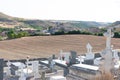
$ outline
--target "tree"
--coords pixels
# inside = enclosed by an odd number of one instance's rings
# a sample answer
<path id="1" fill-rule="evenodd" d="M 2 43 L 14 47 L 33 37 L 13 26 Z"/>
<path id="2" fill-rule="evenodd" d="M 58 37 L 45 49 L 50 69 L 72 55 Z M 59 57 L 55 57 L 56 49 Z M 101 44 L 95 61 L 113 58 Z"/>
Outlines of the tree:
<path id="1" fill-rule="evenodd" d="M 0 41 L 2 41 L 3 40 L 1 35 L 0 37 Z"/>
<path id="2" fill-rule="evenodd" d="M 120 38 L 120 33 L 118 32 L 114 32 L 114 38 Z"/>
<path id="3" fill-rule="evenodd" d="M 9 39 L 13 39 L 16 38 L 16 35 L 14 31 L 12 30 L 8 32 L 7 35 Z"/>
<path id="4" fill-rule="evenodd" d="M 55 32 L 54 35 L 61 35 L 65 34 L 64 31 L 57 31 L 59 32 Z"/>
<path id="5" fill-rule="evenodd" d="M 97 35 L 99 36 L 103 36 L 103 33 L 98 33 Z"/>
<path id="6" fill-rule="evenodd" d="M 16 32 L 12 30 L 11 30 L 7 33 L 8 39 L 20 38 L 23 37 L 28 36 L 28 33 L 26 32 L 20 31 L 22 32 Z"/>
<path id="7" fill-rule="evenodd" d="M 82 33 L 78 30 L 79 31 L 74 30 L 73 31 L 69 31 L 68 34 L 80 34 Z"/>

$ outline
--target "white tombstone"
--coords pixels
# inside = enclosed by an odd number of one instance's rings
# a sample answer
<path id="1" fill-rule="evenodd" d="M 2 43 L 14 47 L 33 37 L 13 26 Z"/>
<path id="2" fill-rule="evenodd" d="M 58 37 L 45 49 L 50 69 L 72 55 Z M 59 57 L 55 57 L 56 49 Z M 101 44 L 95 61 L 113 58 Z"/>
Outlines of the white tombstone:
<path id="1" fill-rule="evenodd" d="M 63 56 L 62 53 L 63 55 L 63 50 L 60 50 L 60 59 L 61 61 Z"/>
<path id="2" fill-rule="evenodd" d="M 11 63 L 8 59 L 7 66 L 7 70 L 6 75 L 9 76 L 11 75 L 11 69 L 10 71 L 11 66 L 10 68 Z"/>
<path id="3" fill-rule="evenodd" d="M 62 61 L 64 57 L 64 62 L 65 60 L 68 64 L 70 62 L 70 58 L 71 54 L 70 52 L 63 52 L 61 49 L 60 54 L 60 58 Z"/>
<path id="4" fill-rule="evenodd" d="M 34 79 L 36 79 L 40 78 L 39 71 L 39 61 L 33 61 L 32 64 L 32 70 L 34 75 Z"/>
<path id="5" fill-rule="evenodd" d="M 113 51 L 115 61 L 119 61 L 118 51 L 116 50 Z"/>
<path id="6" fill-rule="evenodd" d="M 92 46 L 88 43 L 86 46 L 87 50 L 86 57 L 86 59 L 94 59 L 94 54 L 92 52 Z"/>
<path id="7" fill-rule="evenodd" d="M 51 69 L 53 70 L 54 69 L 55 61 L 52 60 L 50 66 Z"/>
<path id="8" fill-rule="evenodd" d="M 26 80 L 26 78 L 25 74 L 23 70 L 24 69 L 24 65 L 20 65 L 20 75 L 19 80 Z"/>
<path id="9" fill-rule="evenodd" d="M 65 59 L 66 63 L 69 63 L 70 61 L 70 52 L 66 52 L 64 53 L 65 55 Z"/>

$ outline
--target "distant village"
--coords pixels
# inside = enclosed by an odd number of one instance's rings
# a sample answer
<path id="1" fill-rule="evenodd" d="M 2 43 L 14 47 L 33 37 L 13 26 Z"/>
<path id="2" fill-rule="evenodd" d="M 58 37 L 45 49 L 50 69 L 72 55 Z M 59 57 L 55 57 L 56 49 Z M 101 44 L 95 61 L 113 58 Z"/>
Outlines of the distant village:
<path id="1" fill-rule="evenodd" d="M 41 29 L 37 29 L 30 27 L 25 27 L 21 25 L 20 27 L 20 25 L 13 28 L 2 28 L 1 26 L 0 31 L 0 40 L 12 39 L 19 38 L 27 36 L 46 36 L 55 35 L 59 35 L 74 34 L 79 34 L 90 35 L 103 36 L 103 32 L 107 31 L 106 30 L 106 29 L 102 27 L 97 27 L 99 28 L 95 27 L 92 27 L 84 29 L 86 28 L 78 28 L 74 27 L 76 28 L 70 27 L 65 27 L 63 23 L 55 22 L 57 26 L 55 27 L 51 26 Z M 8 25 L 12 25 L 14 24 L 10 24 Z"/>

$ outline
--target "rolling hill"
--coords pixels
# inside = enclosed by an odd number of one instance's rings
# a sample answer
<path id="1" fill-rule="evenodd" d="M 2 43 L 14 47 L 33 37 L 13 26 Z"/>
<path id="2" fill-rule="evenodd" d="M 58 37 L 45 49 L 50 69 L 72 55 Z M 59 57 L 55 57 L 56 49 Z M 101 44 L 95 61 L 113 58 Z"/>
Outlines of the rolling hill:
<path id="1" fill-rule="evenodd" d="M 117 21 L 108 26 L 108 27 L 112 27 L 116 30 L 114 31 L 120 32 L 120 21 Z"/>
<path id="2" fill-rule="evenodd" d="M 73 50 L 77 52 L 79 55 L 85 53 L 86 53 L 86 45 L 88 42 L 93 46 L 93 50 L 94 52 L 98 52 L 104 49 L 105 47 L 105 37 L 101 37 L 89 35 L 63 35 L 59 36 L 45 36 L 29 37 L 22 37 L 24 38 L 10 40 L 0 41 L 0 58 L 9 59 L 23 59 L 27 57 L 28 56 L 30 56 L 30 58 L 46 57 L 50 57 L 52 54 L 59 55 L 60 50 L 67 51 Z M 120 49 L 120 39 L 114 38 L 112 39 L 112 43 L 114 46 L 114 48 L 116 48 Z"/>
<path id="3" fill-rule="evenodd" d="M 72 30 L 76 28 L 76 29 L 79 28 L 84 28 L 97 27 L 102 26 L 106 26 L 110 23 L 97 22 L 93 21 L 76 21 L 62 20 L 32 20 L 21 18 L 12 17 L 0 12 L 0 26 L 2 27 L 13 28 L 17 26 L 24 27 L 31 27 L 37 29 L 46 29 L 46 28 L 51 26 L 54 27 L 61 27 L 61 25 L 62 23 L 62 27 L 66 28 L 67 29 L 68 28 Z"/>

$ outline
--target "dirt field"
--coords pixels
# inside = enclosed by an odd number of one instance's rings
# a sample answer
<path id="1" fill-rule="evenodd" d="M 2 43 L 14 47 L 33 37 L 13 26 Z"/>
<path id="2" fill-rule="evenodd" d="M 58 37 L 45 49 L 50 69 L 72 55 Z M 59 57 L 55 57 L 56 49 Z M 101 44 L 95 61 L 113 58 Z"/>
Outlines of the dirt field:
<path id="1" fill-rule="evenodd" d="M 94 52 L 98 52 L 104 49 L 105 47 L 105 41 L 106 43 L 105 37 L 101 37 L 88 35 L 64 35 L 60 36 L 44 36 L 30 37 L 26 37 L 18 39 L 2 41 L 0 41 L 0 56 L 1 58 L 10 59 L 17 59 L 26 58 L 28 56 L 32 57 L 30 58 L 37 57 L 48 57 L 52 55 L 53 54 L 59 55 L 60 50 L 67 51 L 73 50 L 77 52 L 78 54 L 82 54 L 86 52 L 86 45 L 88 42 L 93 46 L 93 50 Z M 112 43 L 114 46 L 114 48 L 116 48 L 120 49 L 120 39 L 112 39 Z"/>

